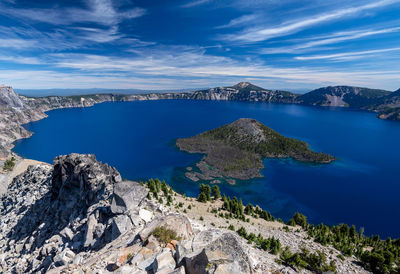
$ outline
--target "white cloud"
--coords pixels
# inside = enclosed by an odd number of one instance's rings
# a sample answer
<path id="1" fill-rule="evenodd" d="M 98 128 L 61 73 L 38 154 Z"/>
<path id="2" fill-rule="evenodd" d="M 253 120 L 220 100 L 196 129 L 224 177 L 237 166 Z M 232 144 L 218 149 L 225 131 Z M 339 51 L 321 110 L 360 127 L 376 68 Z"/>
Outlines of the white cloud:
<path id="1" fill-rule="evenodd" d="M 33 64 L 35 65 L 42 64 L 42 62 L 39 58 L 33 57 L 14 56 L 6 55 L 0 55 L 0 61 L 4 61 L 21 64 Z"/>
<path id="2" fill-rule="evenodd" d="M 306 28 L 321 24 L 330 21 L 335 20 L 354 15 L 360 12 L 370 10 L 381 7 L 387 6 L 393 4 L 397 2 L 396 0 L 383 0 L 360 6 L 342 9 L 333 11 L 329 13 L 320 14 L 316 16 L 307 18 L 303 18 L 277 26 L 273 27 L 258 28 L 250 29 L 244 31 L 238 34 L 231 34 L 220 37 L 225 40 L 232 41 L 239 41 L 247 43 L 263 41 L 273 38 L 277 37 L 284 36 L 298 32 Z"/>
<path id="3" fill-rule="evenodd" d="M 321 55 L 305 56 L 301 56 L 295 57 L 295 59 L 300 60 L 320 60 L 324 59 L 341 60 L 353 60 L 357 58 L 360 58 L 364 56 L 368 56 L 373 55 L 379 53 L 391 52 L 396 51 L 400 51 L 400 47 L 394 47 L 396 48 L 391 48 L 372 50 L 365 51 L 351 52 L 332 54 Z"/>

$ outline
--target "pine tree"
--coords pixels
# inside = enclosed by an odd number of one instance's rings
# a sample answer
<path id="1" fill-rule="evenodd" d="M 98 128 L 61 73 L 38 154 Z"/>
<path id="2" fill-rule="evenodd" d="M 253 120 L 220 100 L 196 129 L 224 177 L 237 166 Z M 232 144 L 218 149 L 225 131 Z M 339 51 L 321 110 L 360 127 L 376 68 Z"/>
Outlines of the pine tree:
<path id="1" fill-rule="evenodd" d="M 215 184 L 212 188 L 212 194 L 214 198 L 214 200 L 217 200 L 221 198 L 221 193 L 219 187 L 216 185 Z"/>
<path id="2" fill-rule="evenodd" d="M 165 181 L 166 180 L 163 180 L 161 186 L 161 190 L 163 191 L 164 195 L 165 195 L 167 196 L 169 191 L 168 187 Z"/>

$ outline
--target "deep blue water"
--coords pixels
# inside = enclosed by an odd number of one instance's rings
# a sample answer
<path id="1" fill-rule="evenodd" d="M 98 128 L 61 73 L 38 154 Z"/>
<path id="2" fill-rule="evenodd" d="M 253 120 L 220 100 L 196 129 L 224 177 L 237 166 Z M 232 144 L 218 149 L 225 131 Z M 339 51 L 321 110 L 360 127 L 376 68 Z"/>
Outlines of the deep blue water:
<path id="1" fill-rule="evenodd" d="M 18 141 L 14 151 L 25 157 L 50 162 L 55 156 L 72 152 L 96 154 L 98 159 L 116 167 L 124 178 L 132 179 L 157 178 L 164 179 L 177 190 L 191 196 L 197 196 L 199 185 L 184 178 L 183 173 L 185 167 L 197 161 L 201 156 L 178 151 L 174 145 L 174 139 L 181 137 L 187 137 L 231 122 L 239 118 L 255 118 L 283 135 L 300 139 L 309 143 L 313 149 L 334 155 L 340 159 L 329 165 L 310 165 L 287 160 L 265 160 L 264 178 L 241 182 L 235 186 L 224 184 L 220 185 L 223 193 L 240 196 L 245 203 L 257 204 L 268 210 L 275 216 L 287 220 L 297 211 L 304 213 L 312 223 L 324 222 L 330 224 L 346 223 L 364 227 L 366 235 L 379 233 L 382 237 L 400 237 L 400 178 L 399 154 L 400 123 L 380 120 L 372 113 L 351 110 L 275 104 L 232 102 L 164 100 L 157 101 L 105 103 L 89 108 L 62 109 L 49 112 L 49 118 L 25 126 L 35 133 L 31 138 Z"/>

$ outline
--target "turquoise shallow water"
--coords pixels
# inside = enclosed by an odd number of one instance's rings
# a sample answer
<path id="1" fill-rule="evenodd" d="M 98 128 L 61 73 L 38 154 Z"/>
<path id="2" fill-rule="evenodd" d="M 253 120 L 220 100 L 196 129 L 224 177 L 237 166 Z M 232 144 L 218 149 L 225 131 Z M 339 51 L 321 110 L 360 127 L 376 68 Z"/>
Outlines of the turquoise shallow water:
<path id="1" fill-rule="evenodd" d="M 55 156 L 72 152 L 96 154 L 98 159 L 116 167 L 125 178 L 132 179 L 157 178 L 164 179 L 177 190 L 192 196 L 197 196 L 199 183 L 190 182 L 183 176 L 184 168 L 196 162 L 202 156 L 189 154 L 177 150 L 173 143 L 176 138 L 190 136 L 231 122 L 239 118 L 255 118 L 283 135 L 300 139 L 309 143 L 313 149 L 335 155 L 340 160 L 328 165 L 310 165 L 288 160 L 265 160 L 264 178 L 241 182 L 235 186 L 224 184 L 220 185 L 223 193 L 242 197 L 243 201 L 262 206 L 275 216 L 286 220 L 296 211 L 304 212 L 312 223 L 322 222 L 330 224 L 346 223 L 364 227 L 367 234 L 378 233 L 382 236 L 400 237 L 400 203 L 399 154 L 400 123 L 380 120 L 372 113 L 343 109 L 335 109 L 290 105 L 240 102 L 166 100 L 154 101 L 103 103 L 90 108 L 63 109 L 51 111 L 48 118 L 25 126 L 35 133 L 31 138 L 17 141 L 14 151 L 25 157 L 50 162 Z"/>

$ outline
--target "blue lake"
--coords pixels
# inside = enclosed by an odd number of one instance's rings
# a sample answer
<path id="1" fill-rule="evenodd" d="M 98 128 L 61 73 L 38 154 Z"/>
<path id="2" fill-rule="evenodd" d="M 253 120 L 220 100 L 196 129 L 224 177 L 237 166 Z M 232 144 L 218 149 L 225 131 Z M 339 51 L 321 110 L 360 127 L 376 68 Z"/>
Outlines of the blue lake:
<path id="1" fill-rule="evenodd" d="M 400 123 L 380 120 L 372 113 L 343 109 L 335 109 L 278 104 L 212 101 L 160 100 L 154 101 L 103 103 L 90 108 L 61 109 L 48 112 L 48 118 L 26 125 L 27 129 L 35 133 L 31 138 L 17 141 L 14 151 L 24 157 L 49 162 L 57 155 L 72 153 L 94 153 L 97 159 L 116 167 L 124 178 L 133 179 L 159 178 L 164 179 L 177 190 L 191 196 L 197 196 L 199 184 L 186 179 L 183 174 L 185 167 L 193 164 L 202 157 L 179 151 L 174 144 L 175 138 L 188 137 L 233 121 L 239 118 L 255 118 L 285 136 L 301 139 L 309 143 L 313 149 L 337 156 L 339 161 L 326 165 L 309 165 L 287 160 L 266 160 L 262 178 L 241 182 L 235 186 L 224 184 L 220 185 L 222 192 L 230 196 L 240 196 L 245 203 L 258 204 L 277 217 L 287 220 L 297 211 L 304 213 L 310 222 L 333 224 L 345 223 L 364 227 L 366 234 L 379 234 L 383 237 L 400 237 L 400 168 L 399 164 L 400 148 Z"/>

